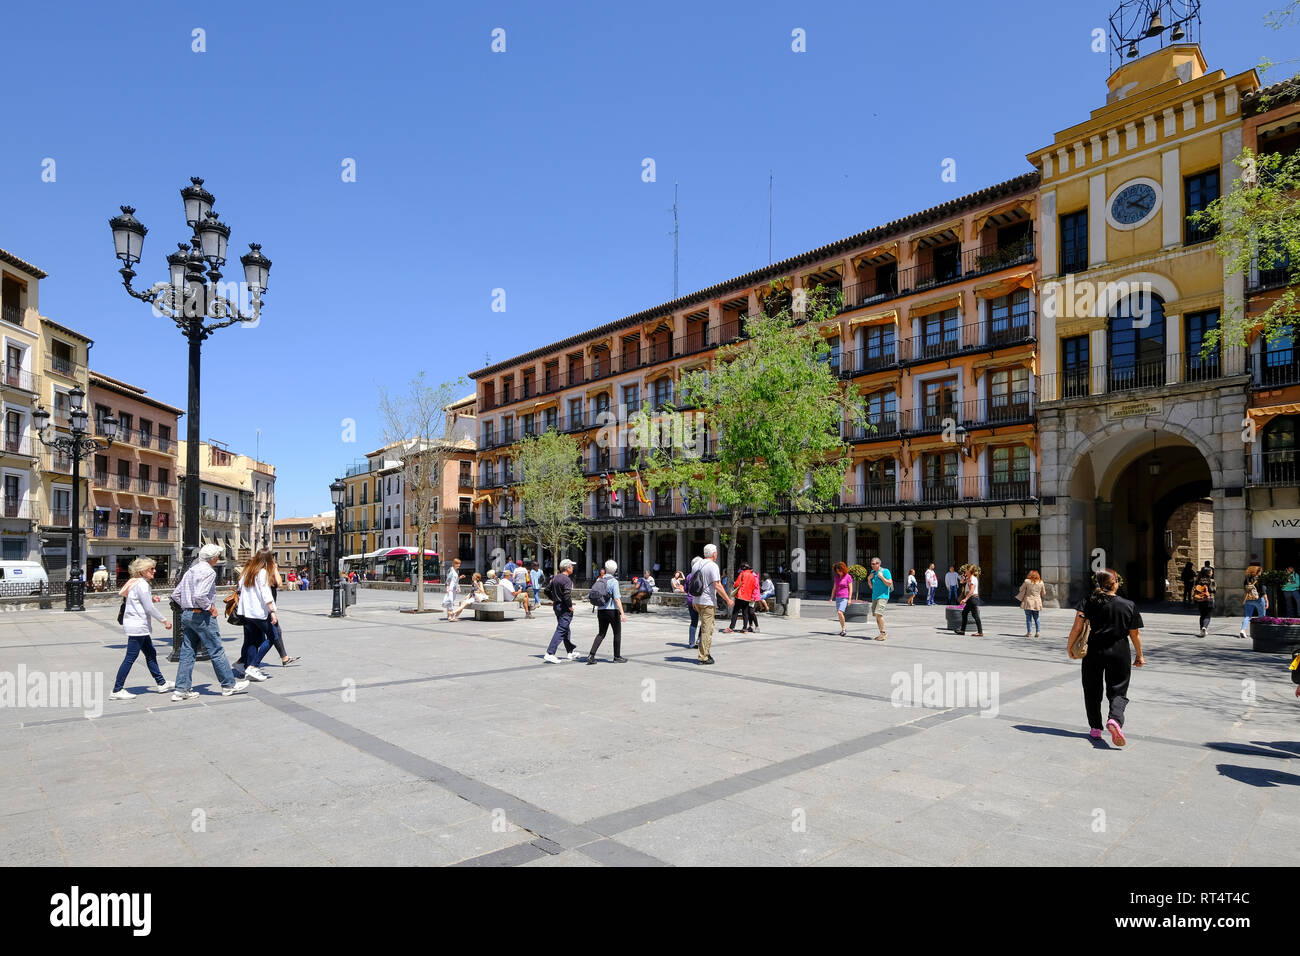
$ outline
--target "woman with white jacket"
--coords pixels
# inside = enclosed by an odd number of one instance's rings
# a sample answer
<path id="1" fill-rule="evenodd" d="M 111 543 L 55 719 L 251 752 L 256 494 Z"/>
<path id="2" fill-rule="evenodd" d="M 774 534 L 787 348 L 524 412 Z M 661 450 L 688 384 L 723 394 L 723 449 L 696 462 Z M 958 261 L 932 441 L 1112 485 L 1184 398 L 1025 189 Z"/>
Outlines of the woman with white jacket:
<path id="1" fill-rule="evenodd" d="M 258 551 L 243 571 L 239 580 L 238 612 L 244 619 L 244 643 L 240 658 L 246 662 L 244 677 L 254 681 L 265 681 L 267 677 L 254 662 L 259 660 L 258 653 L 264 641 L 274 642 L 277 621 L 276 603 L 270 587 L 268 569 L 273 565 L 274 553 L 267 548 Z"/>
<path id="2" fill-rule="evenodd" d="M 127 649 L 122 663 L 117 674 L 110 700 L 126 700 L 136 695 L 124 688 L 125 681 L 138 656 L 143 653 L 148 668 L 155 681 L 159 693 L 171 690 L 175 685 L 166 681 L 157 662 L 157 656 L 151 640 L 152 620 L 163 621 L 165 628 L 170 629 L 172 625 L 154 605 L 158 599 L 152 596 L 149 583 L 156 572 L 156 561 L 141 556 L 129 565 L 130 578 L 119 592 L 124 599 L 122 624 L 127 640 Z"/>

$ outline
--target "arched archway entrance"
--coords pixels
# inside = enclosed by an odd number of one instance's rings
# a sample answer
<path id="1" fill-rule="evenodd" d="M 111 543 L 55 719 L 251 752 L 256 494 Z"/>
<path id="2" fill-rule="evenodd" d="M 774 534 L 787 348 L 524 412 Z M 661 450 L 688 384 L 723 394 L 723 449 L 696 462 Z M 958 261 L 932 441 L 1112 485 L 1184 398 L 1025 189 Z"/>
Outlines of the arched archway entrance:
<path id="1" fill-rule="evenodd" d="M 1075 503 L 1071 526 L 1071 600 L 1077 599 L 1086 591 L 1093 564 L 1099 561 L 1124 575 L 1126 596 L 1139 601 L 1160 601 L 1181 596 L 1180 569 L 1187 560 L 1213 560 L 1214 540 L 1211 467 L 1202 453 L 1191 441 L 1170 431 L 1123 430 L 1102 437 L 1082 454 L 1071 480 L 1071 497 Z"/>

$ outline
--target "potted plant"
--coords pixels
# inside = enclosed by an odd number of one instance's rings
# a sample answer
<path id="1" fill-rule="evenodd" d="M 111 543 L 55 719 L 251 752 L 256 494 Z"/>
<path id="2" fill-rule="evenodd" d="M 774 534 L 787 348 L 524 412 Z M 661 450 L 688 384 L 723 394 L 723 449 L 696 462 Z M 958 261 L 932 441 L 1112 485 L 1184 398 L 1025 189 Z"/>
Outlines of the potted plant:
<path id="1" fill-rule="evenodd" d="M 857 598 L 857 591 L 860 584 L 866 580 L 870 573 L 868 569 L 857 563 L 848 568 L 848 572 L 853 581 L 853 593 L 849 604 L 845 611 L 845 620 L 865 620 L 869 618 L 870 600 L 862 600 Z"/>
<path id="2" fill-rule="evenodd" d="M 1300 618 L 1257 617 L 1251 620 L 1250 629 L 1253 651 L 1265 653 L 1285 653 L 1290 655 L 1300 651 Z"/>
<path id="3" fill-rule="evenodd" d="M 1281 591 L 1287 580 L 1286 570 L 1275 569 L 1262 572 L 1259 577 L 1259 583 L 1267 590 L 1268 598 L 1268 612 L 1282 612 Z"/>

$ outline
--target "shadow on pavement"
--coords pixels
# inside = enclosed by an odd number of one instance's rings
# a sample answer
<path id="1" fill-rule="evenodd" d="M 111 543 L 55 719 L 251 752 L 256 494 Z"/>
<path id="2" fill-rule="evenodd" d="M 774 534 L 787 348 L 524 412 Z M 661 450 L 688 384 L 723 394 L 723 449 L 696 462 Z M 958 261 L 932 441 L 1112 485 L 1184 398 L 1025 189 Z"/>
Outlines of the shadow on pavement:
<path id="1" fill-rule="evenodd" d="M 1256 787 L 1274 787 L 1282 785 L 1300 786 L 1300 775 L 1275 770 L 1221 764 L 1216 767 L 1222 775 Z"/>

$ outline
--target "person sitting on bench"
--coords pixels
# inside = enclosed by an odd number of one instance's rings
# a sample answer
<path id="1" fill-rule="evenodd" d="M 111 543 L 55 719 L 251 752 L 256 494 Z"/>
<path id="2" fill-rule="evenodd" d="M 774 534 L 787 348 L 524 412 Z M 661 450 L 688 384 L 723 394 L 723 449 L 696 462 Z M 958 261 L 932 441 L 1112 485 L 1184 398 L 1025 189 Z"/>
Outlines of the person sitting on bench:
<path id="1" fill-rule="evenodd" d="M 629 610 L 645 612 L 648 599 L 653 592 L 648 580 L 644 577 L 633 577 L 633 592 L 631 596 Z"/>

